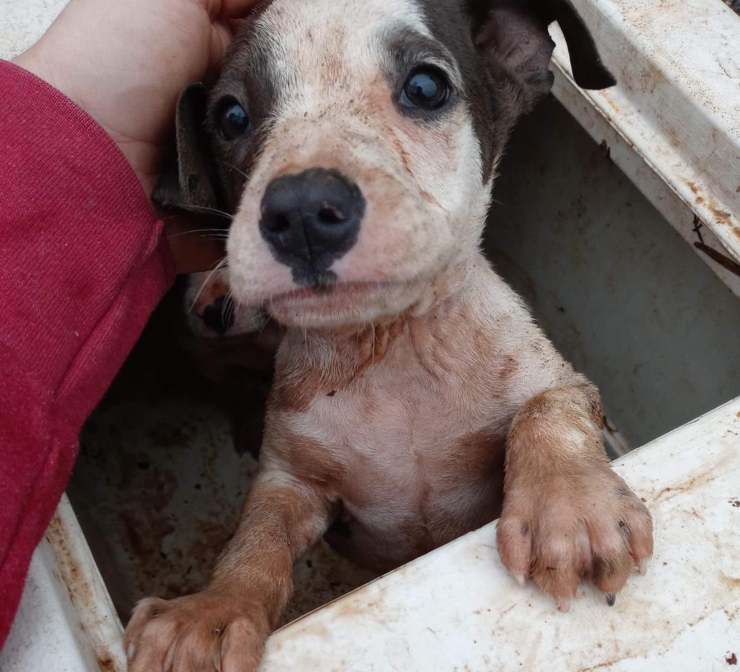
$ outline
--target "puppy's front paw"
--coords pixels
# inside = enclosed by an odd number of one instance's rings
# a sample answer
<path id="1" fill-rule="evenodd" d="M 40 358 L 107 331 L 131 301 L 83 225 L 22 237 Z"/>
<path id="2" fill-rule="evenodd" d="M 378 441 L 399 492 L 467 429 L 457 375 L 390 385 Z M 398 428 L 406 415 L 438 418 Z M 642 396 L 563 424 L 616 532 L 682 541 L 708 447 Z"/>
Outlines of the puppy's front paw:
<path id="1" fill-rule="evenodd" d="M 560 610 L 567 611 L 581 579 L 589 578 L 606 596 L 607 604 L 614 605 L 615 593 L 621 589 L 635 566 L 644 574 L 646 562 L 652 554 L 653 544 L 652 519 L 646 508 L 619 476 L 605 464 L 592 468 L 590 472 L 549 477 L 539 483 L 526 479 L 513 479 L 507 488 L 502 514 L 497 531 L 497 545 L 504 565 L 522 584 L 528 576 L 555 600 Z"/>
<path id="2" fill-rule="evenodd" d="M 130 672 L 238 672 L 253 672 L 257 669 L 269 631 L 268 619 L 262 610 L 232 595 L 208 591 L 169 601 L 151 598 L 141 601 L 136 608 L 125 633 L 125 643 Z"/>

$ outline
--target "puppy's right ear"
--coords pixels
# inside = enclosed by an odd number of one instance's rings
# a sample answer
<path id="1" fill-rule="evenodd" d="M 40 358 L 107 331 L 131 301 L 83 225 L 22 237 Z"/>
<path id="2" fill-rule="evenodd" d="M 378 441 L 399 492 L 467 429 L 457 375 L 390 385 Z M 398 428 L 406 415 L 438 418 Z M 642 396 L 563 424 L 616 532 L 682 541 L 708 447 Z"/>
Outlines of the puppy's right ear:
<path id="1" fill-rule="evenodd" d="M 197 83 L 189 86 L 182 92 L 177 105 L 176 116 L 176 142 L 174 151 L 165 163 L 161 176 L 153 195 L 154 202 L 162 209 L 172 211 L 186 211 L 203 215 L 212 209 L 220 209 L 222 205 L 218 185 L 218 179 L 213 162 L 210 158 L 211 152 L 205 124 L 206 118 L 208 91 L 203 84 Z"/>
<path id="2" fill-rule="evenodd" d="M 501 67 L 513 75 L 522 85 L 520 99 L 522 111 L 530 109 L 538 99 L 549 92 L 553 82 L 553 76 L 549 66 L 555 44 L 548 34 L 548 26 L 556 21 L 563 31 L 569 52 L 574 78 L 579 86 L 586 89 L 602 89 L 615 85 L 615 80 L 602 61 L 590 32 L 570 0 L 468 0 L 476 31 L 475 39 L 478 49 L 489 57 L 492 65 Z"/>

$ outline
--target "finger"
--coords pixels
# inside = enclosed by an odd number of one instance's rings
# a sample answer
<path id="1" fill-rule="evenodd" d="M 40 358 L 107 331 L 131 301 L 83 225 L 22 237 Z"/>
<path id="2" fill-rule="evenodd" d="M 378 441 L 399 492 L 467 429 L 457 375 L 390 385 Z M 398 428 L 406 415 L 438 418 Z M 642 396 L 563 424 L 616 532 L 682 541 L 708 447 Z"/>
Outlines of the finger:
<path id="1" fill-rule="evenodd" d="M 531 525 L 525 520 L 517 516 L 506 516 L 500 520 L 497 529 L 497 544 L 502 563 L 522 586 L 528 577 L 531 559 L 532 541 L 532 534 Z"/>
<path id="2" fill-rule="evenodd" d="M 228 48 L 231 43 L 235 32 L 230 22 L 215 21 L 211 27 L 211 34 L 209 46 L 207 76 L 211 77 L 215 76 L 219 73 Z"/>
<path id="3" fill-rule="evenodd" d="M 244 16 L 260 7 L 269 3 L 269 0 L 221 0 L 220 16 L 228 18 L 236 18 Z"/>

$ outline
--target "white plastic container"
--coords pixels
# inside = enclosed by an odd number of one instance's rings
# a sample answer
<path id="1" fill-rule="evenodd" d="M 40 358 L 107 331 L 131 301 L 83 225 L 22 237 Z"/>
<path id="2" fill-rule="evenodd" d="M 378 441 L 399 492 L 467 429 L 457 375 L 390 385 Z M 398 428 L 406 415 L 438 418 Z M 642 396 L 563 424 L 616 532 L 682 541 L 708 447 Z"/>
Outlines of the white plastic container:
<path id="1" fill-rule="evenodd" d="M 648 503 L 656 522 L 656 553 L 646 577 L 634 577 L 610 610 L 589 587 L 566 615 L 530 587 L 521 589 L 504 572 L 495 553 L 493 523 L 294 622 L 270 638 L 264 672 L 283 670 L 421 670 L 679 671 L 730 670 L 740 653 L 740 281 L 740 51 L 740 19 L 719 0 L 575 0 L 621 85 L 607 92 L 583 93 L 572 84 L 564 51 L 557 49 L 555 97 L 521 125 L 502 170 L 485 245 L 500 271 L 523 293 L 559 349 L 601 387 L 610 426 L 607 438 L 620 472 Z M 85 533 L 66 497 L 34 558 L 17 622 L 0 657 L 1 672 L 123 672 L 122 629 L 111 593 L 120 612 L 154 585 L 168 592 L 198 584 L 236 516 L 253 464 L 232 454 L 225 419 L 208 405 L 174 397 L 158 404 L 132 400 L 102 412 L 71 488 Z M 64 0 L 0 0 L 0 55 L 10 57 L 36 38 L 64 4 Z M 298 614 L 366 579 L 320 549 L 297 569 L 302 593 L 291 614 Z M 119 488 L 131 488 L 133 484 L 168 491 L 155 521 L 146 501 L 124 506 Z M 137 524 L 151 540 L 153 520 L 160 536 L 153 546 L 135 542 Z M 185 434 L 169 431 L 189 423 Z"/>

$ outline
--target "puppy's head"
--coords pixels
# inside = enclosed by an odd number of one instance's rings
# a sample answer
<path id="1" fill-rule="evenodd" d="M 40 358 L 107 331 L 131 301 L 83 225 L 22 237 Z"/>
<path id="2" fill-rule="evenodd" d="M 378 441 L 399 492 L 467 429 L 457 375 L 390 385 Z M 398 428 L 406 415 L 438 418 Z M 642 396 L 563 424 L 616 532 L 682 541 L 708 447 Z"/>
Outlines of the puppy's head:
<path id="1" fill-rule="evenodd" d="M 238 305 L 263 304 L 280 323 L 308 328 L 363 323 L 403 312 L 420 302 L 437 276 L 450 266 L 474 254 L 479 244 L 496 165 L 515 119 L 551 88 L 552 76 L 548 69 L 553 46 L 546 27 L 559 19 L 569 43 L 577 82 L 593 89 L 614 83 L 602 65 L 588 32 L 567 0 L 274 0 L 261 6 L 246 22 L 232 48 L 219 81 L 209 92 L 196 86 L 184 94 L 179 113 L 180 187 L 195 205 L 218 206 L 235 213 L 228 242 L 229 286 Z"/>

